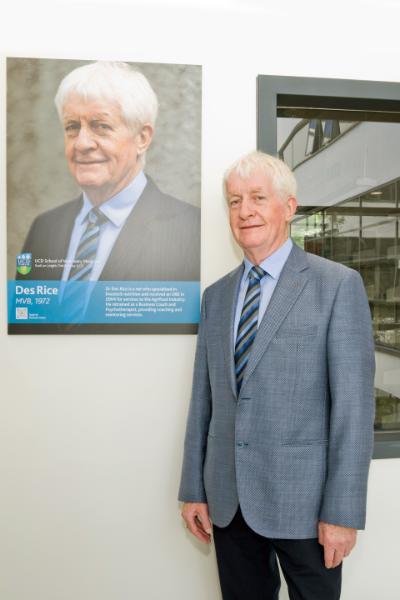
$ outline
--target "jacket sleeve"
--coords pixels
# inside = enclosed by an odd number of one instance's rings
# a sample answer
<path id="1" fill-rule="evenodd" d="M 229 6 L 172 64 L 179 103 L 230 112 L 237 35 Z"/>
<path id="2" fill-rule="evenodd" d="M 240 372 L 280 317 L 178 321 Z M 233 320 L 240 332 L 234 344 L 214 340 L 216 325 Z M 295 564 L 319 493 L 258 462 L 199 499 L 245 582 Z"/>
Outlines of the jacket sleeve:
<path id="1" fill-rule="evenodd" d="M 181 480 L 178 499 L 185 502 L 207 502 L 203 481 L 203 467 L 205 456 L 207 438 L 211 413 L 211 393 L 207 360 L 206 333 L 207 320 L 206 315 L 206 292 L 204 292 L 201 310 L 201 317 L 198 335 L 193 378 L 192 393 L 187 422 Z"/>
<path id="2" fill-rule="evenodd" d="M 369 466 L 373 448 L 373 427 L 375 410 L 374 385 L 375 361 L 370 309 L 361 277 L 356 271 L 351 270 L 346 273 L 338 288 L 331 315 L 327 338 L 327 347 L 330 405 L 330 420 L 327 475 L 320 512 L 320 520 L 333 524 L 361 529 L 365 526 L 367 483 Z"/>

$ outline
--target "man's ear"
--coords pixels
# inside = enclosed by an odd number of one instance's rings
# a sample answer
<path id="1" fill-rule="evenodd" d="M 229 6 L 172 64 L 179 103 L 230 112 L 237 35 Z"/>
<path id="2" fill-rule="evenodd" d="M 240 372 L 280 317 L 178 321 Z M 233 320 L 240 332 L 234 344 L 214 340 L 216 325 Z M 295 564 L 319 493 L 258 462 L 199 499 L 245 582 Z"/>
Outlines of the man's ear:
<path id="1" fill-rule="evenodd" d="M 153 134 L 153 127 L 149 124 L 145 124 L 142 128 L 136 135 L 138 154 L 139 156 L 145 153 L 150 145 L 152 140 Z"/>
<path id="2" fill-rule="evenodd" d="M 289 223 L 295 214 L 298 206 L 297 200 L 294 196 L 289 196 L 286 202 L 287 218 L 287 220 Z"/>

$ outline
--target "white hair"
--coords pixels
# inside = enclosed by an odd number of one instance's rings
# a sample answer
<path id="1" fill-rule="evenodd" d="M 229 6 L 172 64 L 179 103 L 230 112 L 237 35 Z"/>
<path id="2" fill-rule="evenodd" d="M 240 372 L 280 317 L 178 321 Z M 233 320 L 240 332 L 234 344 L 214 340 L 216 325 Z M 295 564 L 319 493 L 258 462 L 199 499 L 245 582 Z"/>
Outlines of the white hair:
<path id="1" fill-rule="evenodd" d="M 116 103 L 120 108 L 123 117 L 129 127 L 137 133 L 146 123 L 154 127 L 158 110 L 158 101 L 155 93 L 145 76 L 124 62 L 115 62 L 99 61 L 76 68 L 64 77 L 59 86 L 54 100 L 60 120 L 62 120 L 63 108 L 70 95 L 76 95 L 85 100 L 105 100 Z"/>
<path id="2" fill-rule="evenodd" d="M 274 189 L 280 197 L 284 200 L 292 196 L 296 198 L 297 184 L 294 175 L 288 166 L 281 160 L 271 155 L 258 151 L 254 151 L 236 160 L 226 171 L 223 180 L 223 187 L 225 199 L 227 196 L 227 181 L 232 174 L 236 174 L 240 177 L 246 179 L 250 177 L 255 171 L 260 171 L 270 178 Z"/>

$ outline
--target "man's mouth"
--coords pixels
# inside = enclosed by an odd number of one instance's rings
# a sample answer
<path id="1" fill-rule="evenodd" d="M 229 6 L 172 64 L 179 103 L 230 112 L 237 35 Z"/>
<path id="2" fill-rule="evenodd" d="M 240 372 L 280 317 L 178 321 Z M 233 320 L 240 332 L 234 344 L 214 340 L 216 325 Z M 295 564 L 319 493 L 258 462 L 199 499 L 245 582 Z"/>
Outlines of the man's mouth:
<path id="1" fill-rule="evenodd" d="M 86 165 L 99 164 L 107 162 L 106 159 L 100 159 L 96 160 L 74 160 L 75 164 L 82 165 Z"/>
<path id="2" fill-rule="evenodd" d="M 258 228 L 264 226 L 261 224 L 257 224 L 253 225 L 241 226 L 240 229 L 249 229 Z"/>

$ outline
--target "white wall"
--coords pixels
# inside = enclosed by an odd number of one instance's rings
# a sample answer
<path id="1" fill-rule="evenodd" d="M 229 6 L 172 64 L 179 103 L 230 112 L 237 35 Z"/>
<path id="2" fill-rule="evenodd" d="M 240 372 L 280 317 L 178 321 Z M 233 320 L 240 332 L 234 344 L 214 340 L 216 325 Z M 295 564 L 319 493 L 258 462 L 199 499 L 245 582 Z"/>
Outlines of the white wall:
<path id="1" fill-rule="evenodd" d="M 180 522 L 176 494 L 195 340 L 194 336 L 7 337 L 5 288 L 1 285 L 0 534 L 0 600 L 215 600 L 219 599 L 214 556 L 189 539 Z M 238 259 L 229 237 L 220 190 L 221 173 L 237 156 L 255 147 L 256 115 L 256 74 L 269 74 L 399 81 L 400 48 L 398 41 L 399 4 L 394 0 L 338 0 L 331 4 L 314 1 L 220 0 L 185 1 L 164 3 L 102 0 L 10 2 L 0 19 L 0 55 L 191 63 L 203 65 L 203 285 L 207 285 L 235 265 Z M 398 595 L 398 498 L 400 494 L 399 460 L 374 461 L 371 473 L 368 528 L 346 566 L 344 600 L 394 600 Z M 5 147 L 2 135 L 1 281 L 5 282 Z M 4 96 L 5 61 L 1 60 L 2 100 Z M 1 110 L 1 131 L 5 124 L 5 109 Z"/>

